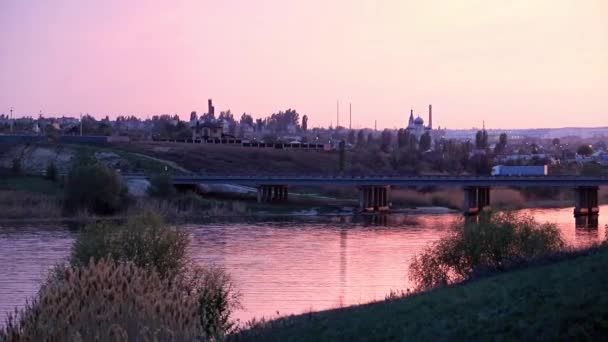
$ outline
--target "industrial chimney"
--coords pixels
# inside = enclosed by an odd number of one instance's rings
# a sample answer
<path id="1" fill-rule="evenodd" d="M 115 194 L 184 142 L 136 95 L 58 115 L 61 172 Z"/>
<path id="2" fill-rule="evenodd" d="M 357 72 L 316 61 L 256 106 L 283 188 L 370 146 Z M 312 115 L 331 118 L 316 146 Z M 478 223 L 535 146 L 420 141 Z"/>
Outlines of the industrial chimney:
<path id="1" fill-rule="evenodd" d="M 433 105 L 429 104 L 429 118 L 428 125 L 429 129 L 432 129 L 432 106 Z"/>
<path id="2" fill-rule="evenodd" d="M 214 117 L 214 106 L 212 104 L 212 99 L 208 99 L 208 114 L 212 117 Z"/>

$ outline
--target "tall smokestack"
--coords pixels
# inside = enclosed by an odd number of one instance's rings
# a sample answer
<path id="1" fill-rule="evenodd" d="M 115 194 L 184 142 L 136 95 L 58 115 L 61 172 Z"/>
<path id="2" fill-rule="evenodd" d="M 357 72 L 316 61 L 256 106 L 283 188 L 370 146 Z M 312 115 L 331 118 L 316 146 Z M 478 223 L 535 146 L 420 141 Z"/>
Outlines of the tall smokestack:
<path id="1" fill-rule="evenodd" d="M 339 126 L 339 101 L 337 101 L 337 114 L 336 112 L 337 117 L 337 121 L 336 128 L 340 127 Z"/>
<path id="2" fill-rule="evenodd" d="M 431 130 L 432 128 L 432 106 L 433 105 L 429 104 L 429 124 L 428 126 Z"/>
<path id="3" fill-rule="evenodd" d="M 210 116 L 214 116 L 214 108 L 212 104 L 212 99 L 208 99 L 208 113 Z"/>

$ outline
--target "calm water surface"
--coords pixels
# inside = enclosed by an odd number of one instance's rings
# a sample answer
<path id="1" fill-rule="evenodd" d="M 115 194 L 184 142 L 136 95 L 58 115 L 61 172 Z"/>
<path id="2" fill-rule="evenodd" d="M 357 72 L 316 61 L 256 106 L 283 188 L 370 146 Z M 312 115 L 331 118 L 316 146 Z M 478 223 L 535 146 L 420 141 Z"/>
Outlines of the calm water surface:
<path id="1" fill-rule="evenodd" d="M 224 266 L 232 275 L 242 294 L 243 310 L 236 315 L 242 320 L 264 316 L 268 317 L 326 309 L 384 299 L 391 290 L 404 290 L 408 288 L 407 267 L 412 257 L 423 248 L 444 235 L 457 214 L 428 215 L 391 215 L 384 222 L 368 222 L 350 217 L 328 217 L 309 219 L 272 220 L 252 223 L 218 223 L 183 226 L 193 235 L 189 250 L 191 256 L 200 263 L 213 263 Z M 69 253 L 71 243 L 79 233 L 64 226 L 0 225 L 0 318 L 35 294 L 44 275 L 50 266 L 66 258 Z M 557 222 L 566 240 L 574 245 L 581 246 L 605 238 L 604 226 L 608 220 L 600 216 L 599 229 L 576 229 L 571 208 L 563 209 L 529 210 L 539 221 Z M 603 206 L 600 212 L 607 213 L 608 206 Z"/>

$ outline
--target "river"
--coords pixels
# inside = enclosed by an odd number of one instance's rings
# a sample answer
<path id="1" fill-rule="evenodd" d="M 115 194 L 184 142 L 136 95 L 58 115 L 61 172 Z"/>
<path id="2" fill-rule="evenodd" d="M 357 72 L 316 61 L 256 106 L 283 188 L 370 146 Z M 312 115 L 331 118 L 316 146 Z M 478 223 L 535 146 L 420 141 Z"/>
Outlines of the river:
<path id="1" fill-rule="evenodd" d="M 383 299 L 392 290 L 406 290 L 410 285 L 407 276 L 408 264 L 414 255 L 446 233 L 457 214 L 420 214 L 416 215 L 394 214 L 379 222 L 372 222 L 360 217 L 307 217 L 258 220 L 254 222 L 192 224 L 181 227 L 190 232 L 192 237 L 189 253 L 198 262 L 222 265 L 230 272 L 242 295 L 243 309 L 234 315 L 243 322 L 255 317 L 273 318 L 279 315 L 295 314 L 363 303 Z M 78 231 L 59 225 L 0 224 L 0 321 L 16 307 L 22 306 L 37 290 L 48 268 L 67 257 L 73 240 L 77 237 Z M 608 220 L 600 215 L 599 228 L 575 228 L 572 208 L 528 210 L 539 222 L 556 222 L 567 242 L 577 247 L 605 239 L 605 225 Z M 606 213 L 608 206 L 603 206 L 600 211 Z"/>

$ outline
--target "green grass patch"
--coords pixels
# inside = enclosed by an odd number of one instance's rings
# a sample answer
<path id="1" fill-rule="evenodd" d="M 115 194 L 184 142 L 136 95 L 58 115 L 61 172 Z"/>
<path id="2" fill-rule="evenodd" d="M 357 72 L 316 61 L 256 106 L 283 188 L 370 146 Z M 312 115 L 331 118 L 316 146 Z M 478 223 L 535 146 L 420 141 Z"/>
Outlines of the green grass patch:
<path id="1" fill-rule="evenodd" d="M 31 176 L 9 176 L 5 175 L 0 178 L 0 190 L 24 191 L 25 192 L 37 193 L 54 196 L 61 197 L 63 193 L 63 190 L 58 183 L 41 177 Z"/>
<path id="2" fill-rule="evenodd" d="M 271 341 L 390 341 L 423 340 L 433 341 L 456 340 L 600 340 L 608 336 L 608 274 L 605 269 L 608 262 L 608 248 L 604 247 L 587 255 L 543 266 L 533 267 L 494 276 L 477 281 L 400 299 L 393 299 L 375 303 L 284 318 L 257 326 L 238 335 L 232 336 L 232 340 Z"/>

